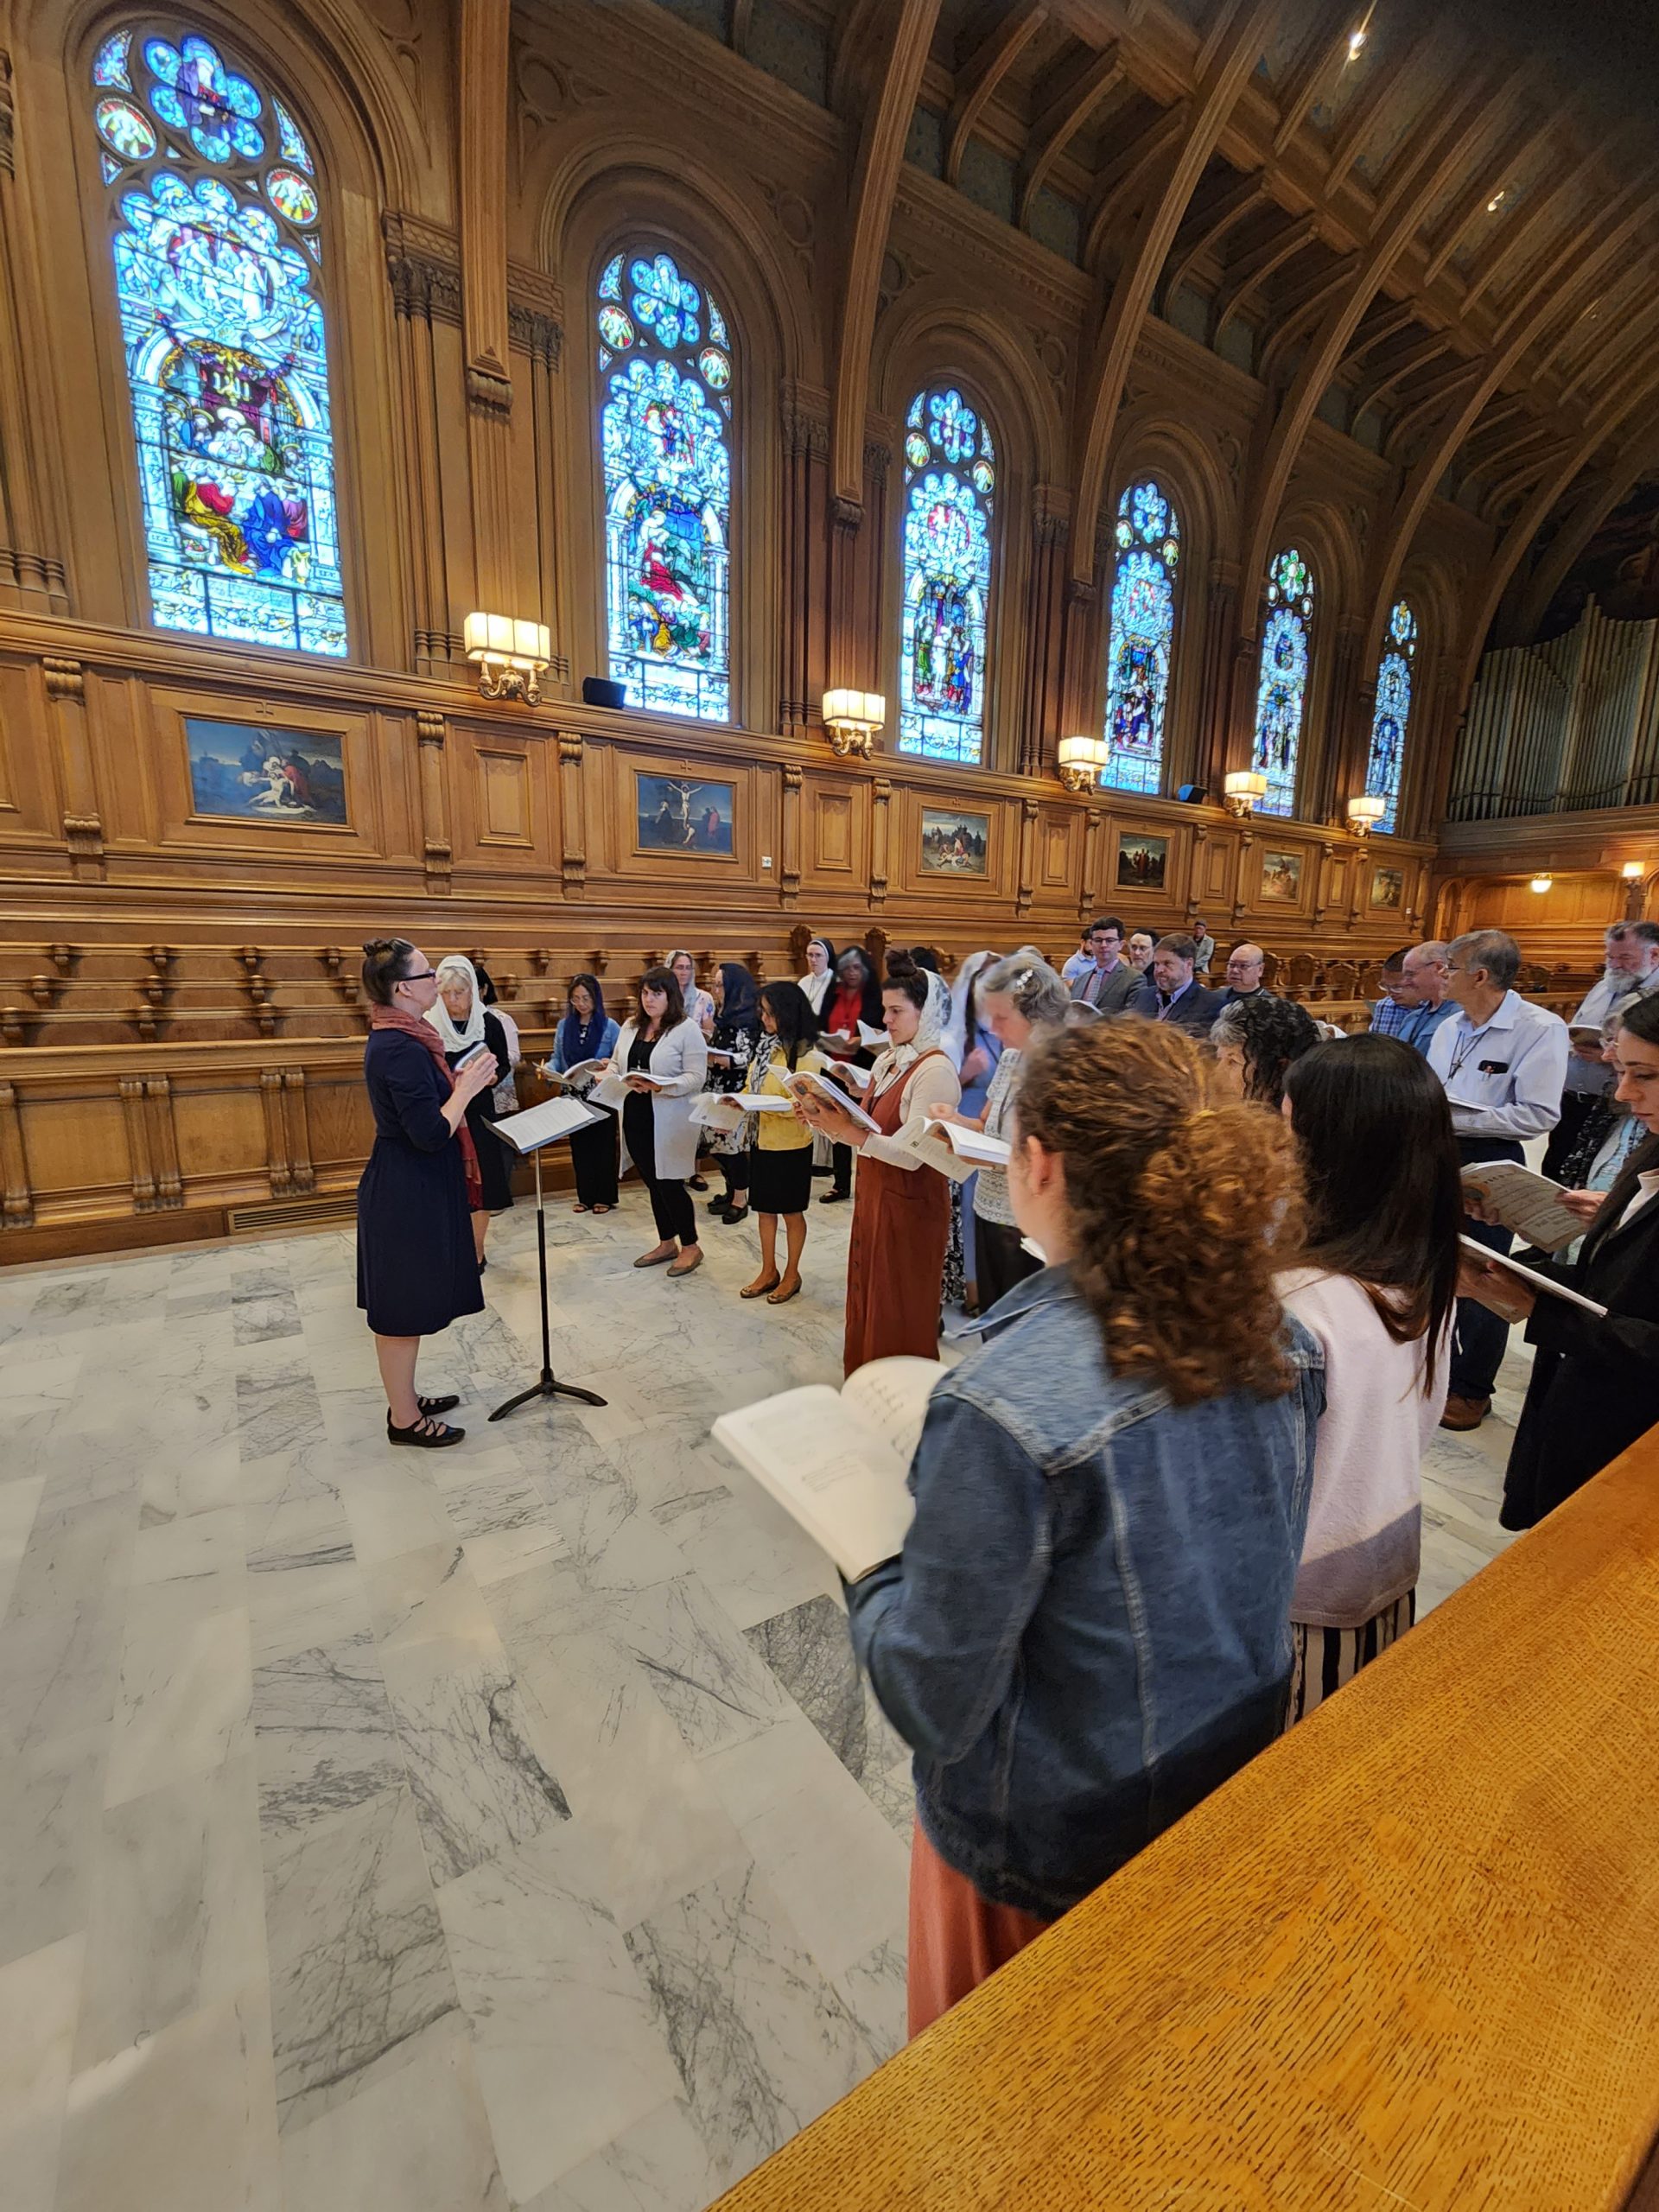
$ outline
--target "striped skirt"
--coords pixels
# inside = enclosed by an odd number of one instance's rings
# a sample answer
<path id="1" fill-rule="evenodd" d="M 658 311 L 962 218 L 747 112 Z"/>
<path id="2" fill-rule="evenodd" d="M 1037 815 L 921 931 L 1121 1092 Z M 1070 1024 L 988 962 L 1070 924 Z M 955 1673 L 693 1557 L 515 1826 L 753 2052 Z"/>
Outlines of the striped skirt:
<path id="1" fill-rule="evenodd" d="M 1414 1590 L 1357 1629 L 1332 1628 L 1291 1621 L 1294 1660 L 1286 1727 L 1294 1724 L 1347 1682 L 1363 1667 L 1403 1635 L 1414 1621 L 1415 1593 Z"/>

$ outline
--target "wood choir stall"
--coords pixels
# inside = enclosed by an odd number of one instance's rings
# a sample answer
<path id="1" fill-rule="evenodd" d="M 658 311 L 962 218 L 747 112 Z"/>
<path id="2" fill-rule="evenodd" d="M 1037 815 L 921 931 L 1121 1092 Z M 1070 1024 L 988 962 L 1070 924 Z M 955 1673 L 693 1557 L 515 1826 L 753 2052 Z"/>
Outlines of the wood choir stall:
<path id="1" fill-rule="evenodd" d="M 1659 1432 L 1655 1432 L 1516 1543 L 1388 1652 L 946 2017 L 720 2201 L 720 2212 L 1368 2212 L 1386 2206 L 1438 2212 L 1653 2212 L 1659 2193 L 1659 1642 L 1643 1630 L 1659 1606 Z"/>

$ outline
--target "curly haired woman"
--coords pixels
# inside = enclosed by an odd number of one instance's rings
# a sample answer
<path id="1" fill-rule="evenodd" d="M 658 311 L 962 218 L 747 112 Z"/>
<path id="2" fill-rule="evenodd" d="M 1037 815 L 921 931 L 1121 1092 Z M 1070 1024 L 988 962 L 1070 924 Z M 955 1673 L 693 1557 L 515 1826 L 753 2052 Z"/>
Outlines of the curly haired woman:
<path id="1" fill-rule="evenodd" d="M 1274 1247 L 1298 1244 L 1300 1218 L 1294 1147 L 1283 1122 L 1243 1103 L 1211 1104 L 1212 1065 L 1192 1040 L 1165 1026 L 1123 1021 L 1051 1032 L 1027 1056 L 1016 1103 L 1009 1183 L 1015 1220 L 1048 1263 L 1003 1298 L 985 1343 L 937 1385 L 909 1477 L 917 1511 L 902 1554 L 849 1586 L 852 1638 L 887 1715 L 914 1751 L 918 1813 L 910 1878 L 910 2030 L 916 2034 L 1271 1741 L 1282 1719 L 1293 1661 L 1287 1616 L 1307 1513 L 1322 1383 L 1319 1347 L 1273 1294 Z"/>

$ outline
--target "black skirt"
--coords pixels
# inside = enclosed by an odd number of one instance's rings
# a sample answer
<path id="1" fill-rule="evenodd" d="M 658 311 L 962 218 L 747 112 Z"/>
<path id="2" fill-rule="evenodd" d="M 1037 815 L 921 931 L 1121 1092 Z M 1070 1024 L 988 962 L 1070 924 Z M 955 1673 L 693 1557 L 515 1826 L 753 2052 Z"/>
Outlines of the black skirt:
<path id="1" fill-rule="evenodd" d="M 812 1146 L 809 1144 L 775 1150 L 752 1146 L 748 1155 L 750 1173 L 748 1202 L 752 1211 L 769 1214 L 794 1214 L 805 1212 L 810 1199 Z"/>

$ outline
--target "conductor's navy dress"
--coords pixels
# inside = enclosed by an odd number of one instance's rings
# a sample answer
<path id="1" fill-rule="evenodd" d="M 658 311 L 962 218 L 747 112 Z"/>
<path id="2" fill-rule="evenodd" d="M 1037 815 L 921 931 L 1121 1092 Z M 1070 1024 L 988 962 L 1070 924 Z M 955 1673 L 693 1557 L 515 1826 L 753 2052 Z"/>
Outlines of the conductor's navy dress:
<path id="1" fill-rule="evenodd" d="M 358 1189 L 358 1302 L 375 1334 L 408 1338 L 439 1332 L 458 1316 L 483 1311 L 484 1302 L 470 1224 L 461 1148 L 442 1114 L 448 1094 L 437 1064 L 418 1042 L 394 1029 L 372 1031 L 365 1054 L 365 1077 L 376 1124 L 376 1140 Z"/>

